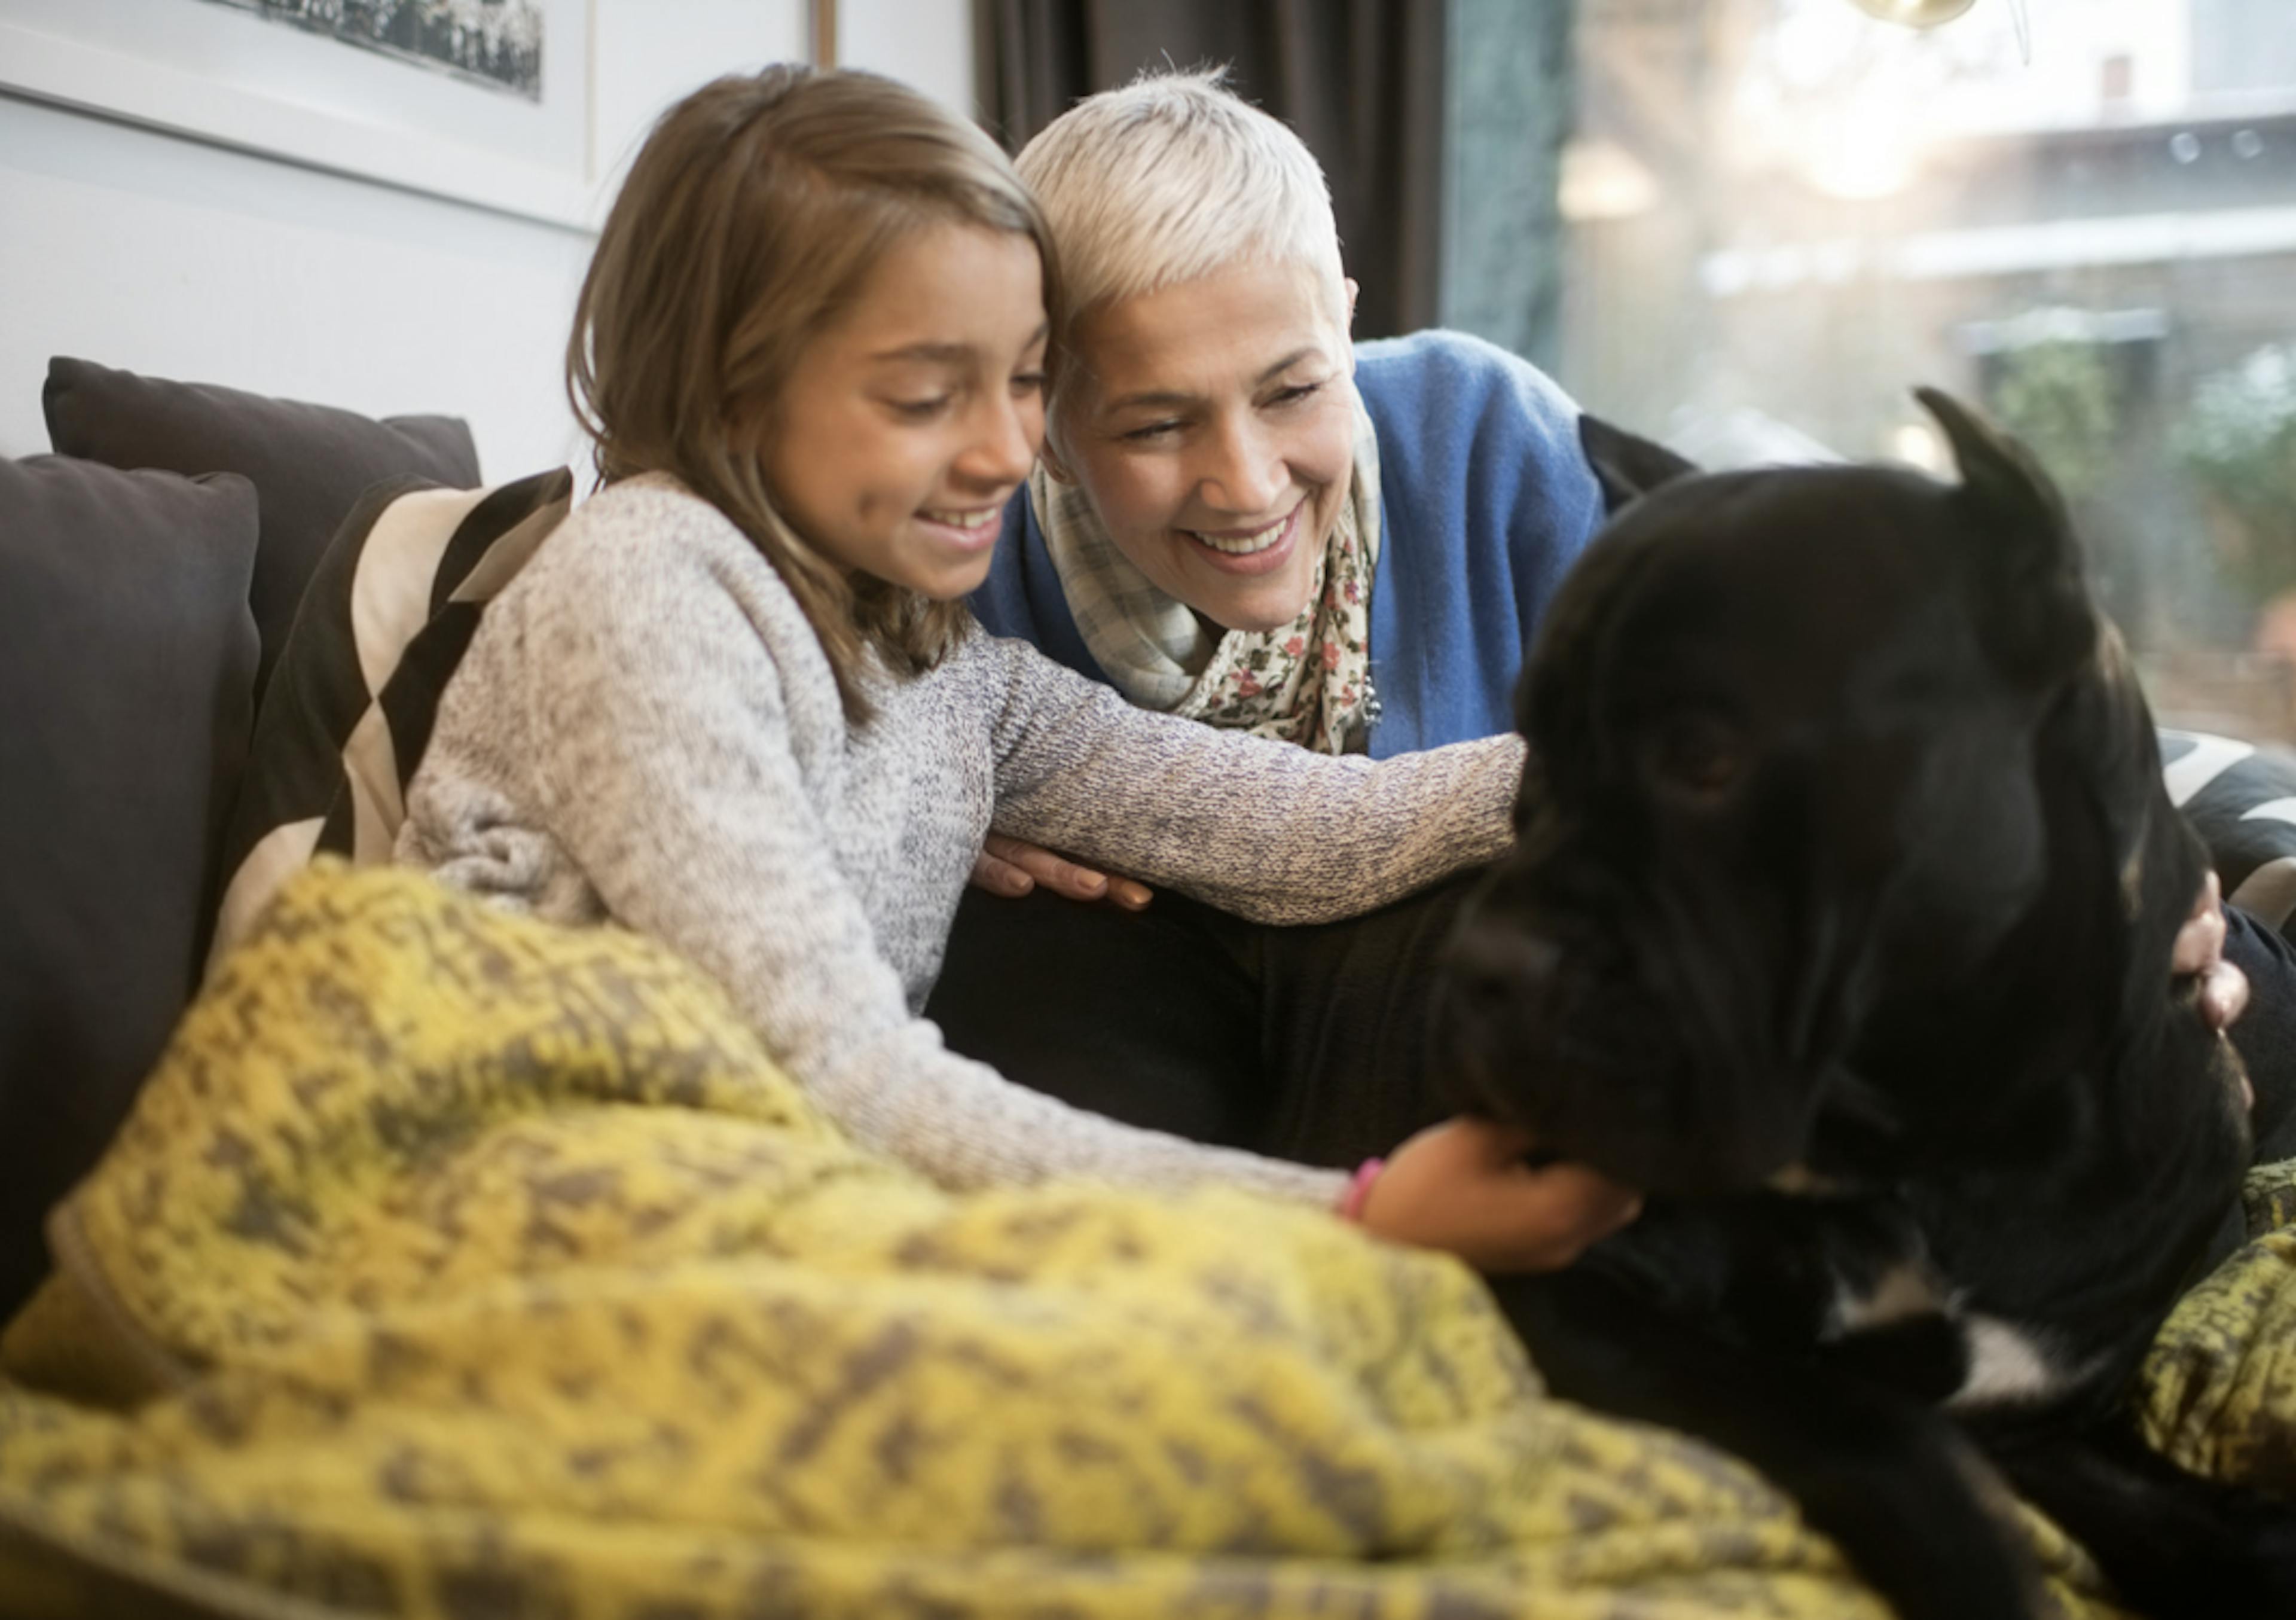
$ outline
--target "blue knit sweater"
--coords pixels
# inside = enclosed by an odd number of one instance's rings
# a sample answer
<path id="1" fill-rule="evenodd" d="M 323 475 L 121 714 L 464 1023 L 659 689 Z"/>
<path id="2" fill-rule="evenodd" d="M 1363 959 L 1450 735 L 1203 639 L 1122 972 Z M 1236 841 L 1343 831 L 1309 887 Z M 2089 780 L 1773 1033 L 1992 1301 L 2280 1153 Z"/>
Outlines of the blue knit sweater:
<path id="1" fill-rule="evenodd" d="M 1358 345 L 1356 383 L 1375 427 L 1380 458 L 1383 538 L 1371 595 L 1370 655 L 1382 715 L 1368 742 L 1378 758 L 1506 731 L 1513 726 L 1512 694 L 1529 639 L 1558 582 L 1603 519 L 1601 495 L 1577 439 L 1577 406 L 1552 382 L 1528 363 L 1463 333 L 1431 332 Z M 1012 502 L 989 577 L 970 601 L 992 633 L 1025 638 L 1081 674 L 1107 682 L 1078 629 L 1024 489 Z"/>

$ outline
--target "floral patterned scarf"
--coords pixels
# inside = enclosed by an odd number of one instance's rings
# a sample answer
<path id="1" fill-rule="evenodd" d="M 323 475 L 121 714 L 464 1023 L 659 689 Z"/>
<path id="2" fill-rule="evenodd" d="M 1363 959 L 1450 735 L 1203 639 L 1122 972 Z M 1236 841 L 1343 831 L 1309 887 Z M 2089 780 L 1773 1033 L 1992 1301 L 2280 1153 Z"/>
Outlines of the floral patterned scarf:
<path id="1" fill-rule="evenodd" d="M 1031 501 L 1056 571 L 1087 648 L 1120 691 L 1134 703 L 1334 753 L 1362 751 L 1379 711 L 1368 669 L 1369 596 L 1382 538 L 1377 446 L 1373 425 L 1358 398 L 1355 402 L 1354 465 L 1348 495 L 1315 572 L 1308 604 L 1291 624 L 1272 631 L 1228 630 L 1214 637 L 1192 610 L 1152 584 L 1114 545 L 1080 487 L 1056 480 L 1040 462 L 1029 482 Z"/>

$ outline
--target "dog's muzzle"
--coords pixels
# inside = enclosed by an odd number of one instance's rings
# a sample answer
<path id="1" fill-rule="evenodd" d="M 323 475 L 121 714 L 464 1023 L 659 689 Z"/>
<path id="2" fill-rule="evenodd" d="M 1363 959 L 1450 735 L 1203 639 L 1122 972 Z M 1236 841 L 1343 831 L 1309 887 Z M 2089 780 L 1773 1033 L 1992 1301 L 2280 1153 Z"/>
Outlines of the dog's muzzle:
<path id="1" fill-rule="evenodd" d="M 1496 886 L 1469 912 L 1447 952 L 1441 1033 L 1444 1062 L 1460 1089 L 1462 1106 L 1522 1126 L 1538 1137 L 1541 1152 L 1587 1162 L 1623 1182 L 1652 1191 L 1702 1194 L 1754 1188 L 1803 1155 L 1808 1135 L 1807 1093 L 1775 1065 L 1754 1057 L 1744 1035 L 1718 1027 L 1654 965 L 1651 951 L 1636 950 L 1608 924 L 1579 924 L 1530 910 Z"/>

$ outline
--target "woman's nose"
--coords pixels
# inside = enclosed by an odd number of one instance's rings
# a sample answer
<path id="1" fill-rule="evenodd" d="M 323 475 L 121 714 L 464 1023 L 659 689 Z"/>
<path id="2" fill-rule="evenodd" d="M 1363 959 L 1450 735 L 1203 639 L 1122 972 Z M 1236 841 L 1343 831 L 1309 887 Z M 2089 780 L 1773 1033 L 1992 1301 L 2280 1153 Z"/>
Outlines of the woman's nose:
<path id="1" fill-rule="evenodd" d="M 1201 465 L 1198 486 L 1207 505 L 1243 516 L 1267 516 L 1286 484 L 1283 459 L 1268 439 L 1248 423 L 1225 426 L 1207 441 L 1208 460 Z"/>

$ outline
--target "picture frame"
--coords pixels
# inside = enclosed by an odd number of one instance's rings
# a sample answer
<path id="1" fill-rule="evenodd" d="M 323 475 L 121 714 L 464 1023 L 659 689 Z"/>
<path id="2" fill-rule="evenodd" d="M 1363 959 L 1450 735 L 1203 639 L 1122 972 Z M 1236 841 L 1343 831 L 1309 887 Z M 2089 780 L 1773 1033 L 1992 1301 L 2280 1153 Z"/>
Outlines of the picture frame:
<path id="1" fill-rule="evenodd" d="M 358 177 L 556 226 L 591 226 L 598 171 L 590 106 L 594 0 L 514 0 L 538 25 L 533 71 L 514 84 L 393 49 L 373 47 L 282 16 L 261 0 L 0 0 L 0 90 L 309 167 Z"/>

